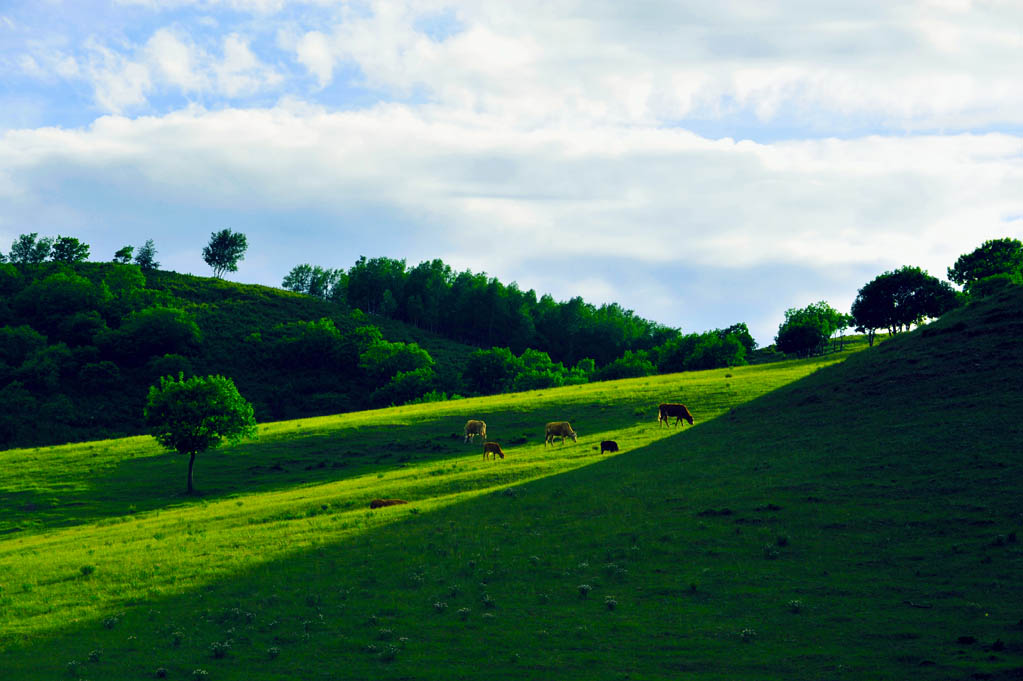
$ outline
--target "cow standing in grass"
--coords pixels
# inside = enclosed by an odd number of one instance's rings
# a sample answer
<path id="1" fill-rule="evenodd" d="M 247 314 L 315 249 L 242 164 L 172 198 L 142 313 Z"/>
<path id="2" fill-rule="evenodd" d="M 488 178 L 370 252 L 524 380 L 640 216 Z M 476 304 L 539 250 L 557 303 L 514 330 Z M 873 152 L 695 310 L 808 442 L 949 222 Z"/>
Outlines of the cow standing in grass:
<path id="1" fill-rule="evenodd" d="M 465 437 L 464 442 L 467 443 L 475 437 L 479 436 L 483 442 L 486 438 L 486 423 L 481 420 L 468 420 L 465 425 Z"/>
<path id="2" fill-rule="evenodd" d="M 618 444 L 614 441 L 602 441 L 600 447 L 600 453 L 604 454 L 605 452 L 612 453 L 618 452 L 619 450 Z"/>
<path id="3" fill-rule="evenodd" d="M 685 405 L 676 403 L 661 403 L 658 409 L 658 418 L 659 424 L 669 425 L 669 419 L 675 416 L 675 422 L 673 425 L 678 426 L 683 419 L 693 426 L 694 420 L 691 414 Z"/>
<path id="4" fill-rule="evenodd" d="M 546 424 L 545 435 L 545 447 L 549 444 L 553 447 L 553 442 L 556 437 L 561 437 L 563 445 L 566 438 L 570 437 L 575 442 L 577 442 L 577 435 L 572 428 L 569 422 L 564 421 L 560 422 L 551 422 Z"/>
<path id="5" fill-rule="evenodd" d="M 483 456 L 485 460 L 491 455 L 495 461 L 499 455 L 501 459 L 505 459 L 505 454 L 498 443 L 494 442 L 485 442 L 483 450 Z"/>

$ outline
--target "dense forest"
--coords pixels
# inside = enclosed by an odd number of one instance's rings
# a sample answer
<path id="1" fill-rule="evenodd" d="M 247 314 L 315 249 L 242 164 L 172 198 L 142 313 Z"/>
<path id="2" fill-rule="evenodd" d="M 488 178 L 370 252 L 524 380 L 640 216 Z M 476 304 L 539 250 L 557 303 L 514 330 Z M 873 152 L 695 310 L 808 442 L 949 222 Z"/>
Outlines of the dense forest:
<path id="1" fill-rule="evenodd" d="M 349 270 L 327 269 L 306 264 L 295 266 L 282 283 L 285 289 L 321 297 L 349 307 L 403 321 L 465 343 L 483 347 L 503 347 L 518 355 L 528 349 L 540 349 L 555 361 L 571 366 L 589 358 L 602 367 L 632 352 L 666 353 L 663 362 L 655 362 L 662 371 L 685 369 L 678 355 L 680 331 L 642 318 L 614 303 L 597 307 L 576 296 L 565 302 L 557 302 L 549 295 L 538 296 L 534 290 L 523 291 L 514 283 L 507 285 L 483 273 L 455 272 L 439 259 L 425 261 L 409 268 L 404 260 L 361 257 Z M 739 344 L 728 343 L 728 349 L 703 347 L 703 354 L 728 355 L 727 360 L 701 362 L 712 364 L 740 363 L 757 346 L 744 322 L 724 330 L 688 337 L 687 347 L 718 345 L 720 340 L 731 336 Z"/>
<path id="2" fill-rule="evenodd" d="M 144 432 L 142 409 L 149 387 L 165 375 L 221 374 L 232 378 L 262 420 L 291 418 L 426 400 L 445 399 L 745 362 L 753 341 L 743 324 L 728 330 L 689 335 L 643 320 L 615 305 L 596 308 L 577 298 L 564 304 L 470 273 L 432 279 L 421 274 L 427 267 L 405 271 L 400 283 L 376 290 L 368 273 L 394 261 L 361 261 L 323 296 L 162 271 L 153 258 L 156 249 L 148 241 L 132 263 L 123 251 L 110 263 L 85 262 L 86 249 L 60 258 L 27 248 L 12 249 L 9 263 L 0 263 L 0 446 L 58 443 Z M 436 261 L 429 266 L 442 273 L 450 271 Z"/>

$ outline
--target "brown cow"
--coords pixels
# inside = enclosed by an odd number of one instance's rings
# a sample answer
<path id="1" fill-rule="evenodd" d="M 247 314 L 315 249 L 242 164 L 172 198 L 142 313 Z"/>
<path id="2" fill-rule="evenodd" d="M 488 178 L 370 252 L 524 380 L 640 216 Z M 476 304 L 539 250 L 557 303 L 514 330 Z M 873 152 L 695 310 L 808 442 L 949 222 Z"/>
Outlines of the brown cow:
<path id="1" fill-rule="evenodd" d="M 602 441 L 600 445 L 600 453 L 611 452 L 611 453 L 618 452 L 619 450 L 618 444 L 614 441 Z"/>
<path id="2" fill-rule="evenodd" d="M 661 403 L 658 408 L 658 416 L 659 424 L 669 425 L 669 421 L 670 417 L 675 417 L 675 422 L 673 425 L 677 426 L 681 423 L 681 419 L 687 420 L 690 425 L 694 424 L 694 419 L 685 405 L 676 403 Z"/>
<path id="3" fill-rule="evenodd" d="M 545 448 L 548 443 L 553 446 L 554 437 L 561 437 L 563 445 L 567 436 L 577 443 L 577 435 L 572 428 L 569 422 L 563 421 L 561 422 L 551 422 L 546 424 L 545 433 Z"/>
<path id="4" fill-rule="evenodd" d="M 467 443 L 476 436 L 480 436 L 482 442 L 486 440 L 486 423 L 481 420 L 468 420 L 465 425 L 465 437 L 464 442 Z"/>
<path id="5" fill-rule="evenodd" d="M 505 459 L 505 454 L 498 443 L 494 442 L 485 442 L 483 448 L 483 456 L 485 460 L 488 458 L 488 454 L 492 454 L 495 461 L 499 455 L 501 459 Z"/>
<path id="6" fill-rule="evenodd" d="M 370 502 L 370 508 L 373 509 L 389 506 L 405 504 L 410 503 L 400 499 L 375 499 Z"/>

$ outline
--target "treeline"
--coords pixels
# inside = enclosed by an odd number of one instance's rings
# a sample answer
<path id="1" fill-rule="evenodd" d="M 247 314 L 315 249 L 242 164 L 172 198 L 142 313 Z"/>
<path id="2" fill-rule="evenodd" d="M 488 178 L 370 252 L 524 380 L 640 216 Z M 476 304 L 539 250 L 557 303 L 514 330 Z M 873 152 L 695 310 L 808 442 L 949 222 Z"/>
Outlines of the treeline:
<path id="1" fill-rule="evenodd" d="M 152 242 L 141 248 L 142 262 L 133 262 L 129 247 L 119 250 L 111 263 L 85 262 L 88 246 L 68 239 L 42 239 L 23 234 L 0 266 L 0 447 L 96 439 L 144 432 L 142 409 L 148 389 L 163 376 L 220 374 L 231 377 L 261 420 L 292 418 L 421 401 L 540 388 L 673 371 L 742 364 L 755 346 L 744 323 L 719 331 L 689 335 L 643 320 L 613 304 L 597 308 L 577 298 L 563 304 L 469 272 L 456 275 L 437 261 L 409 270 L 399 261 L 361 259 L 351 271 L 336 275 L 314 296 L 163 271 L 156 267 Z M 74 257 L 54 259 L 53 244 L 73 247 Z M 389 312 L 394 321 L 364 313 L 355 302 L 378 315 Z M 476 342 L 470 345 L 450 340 L 444 334 Z M 380 290 L 373 282 L 389 282 Z"/>
<path id="2" fill-rule="evenodd" d="M 518 357 L 528 350 L 538 350 L 566 366 L 574 366 L 589 358 L 600 368 L 643 352 L 649 355 L 673 354 L 673 360 L 664 360 L 664 365 L 682 366 L 686 361 L 678 356 L 681 347 L 694 348 L 710 341 L 690 337 L 685 343 L 680 331 L 642 318 L 614 303 L 595 306 L 578 297 L 559 303 L 549 295 L 538 296 L 534 290 L 522 291 L 514 282 L 507 285 L 483 273 L 457 272 L 440 260 L 423 261 L 410 269 L 404 260 L 361 257 L 349 270 L 324 268 L 305 264 L 294 267 L 281 284 L 288 290 L 310 294 L 370 313 L 386 316 L 475 346 L 505 348 Z M 737 324 L 721 332 L 713 332 L 713 337 L 733 335 L 741 348 L 731 343 L 732 354 L 720 349 L 703 356 L 721 356 L 722 363 L 742 363 L 745 352 L 751 352 L 756 346 L 745 324 Z"/>

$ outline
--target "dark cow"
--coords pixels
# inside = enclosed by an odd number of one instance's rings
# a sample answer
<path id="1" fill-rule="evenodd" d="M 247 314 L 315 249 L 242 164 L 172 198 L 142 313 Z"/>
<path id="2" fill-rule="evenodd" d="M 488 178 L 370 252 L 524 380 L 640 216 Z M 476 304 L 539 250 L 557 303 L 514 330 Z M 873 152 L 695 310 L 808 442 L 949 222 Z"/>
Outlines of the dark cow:
<path id="1" fill-rule="evenodd" d="M 545 433 L 546 433 L 545 448 L 548 443 L 552 445 L 555 437 L 562 437 L 562 445 L 565 441 L 565 438 L 570 437 L 575 442 L 577 442 L 577 435 L 572 428 L 569 422 L 564 421 L 560 422 L 551 422 L 546 424 Z"/>
<path id="2" fill-rule="evenodd" d="M 501 459 L 505 459 L 505 454 L 498 443 L 494 442 L 485 442 L 483 448 L 483 456 L 486 461 L 488 455 L 492 455 L 494 460 L 496 461 L 498 455 Z"/>
<path id="3" fill-rule="evenodd" d="M 615 441 L 602 441 L 600 445 L 600 453 L 603 454 L 606 452 L 610 452 L 612 453 L 620 451 L 618 445 Z"/>
<path id="4" fill-rule="evenodd" d="M 676 420 L 673 425 L 678 426 L 684 418 L 691 426 L 695 421 L 685 405 L 676 403 L 661 403 L 658 409 L 658 416 L 659 424 L 669 425 L 669 419 L 674 416 Z"/>
<path id="5" fill-rule="evenodd" d="M 410 503 L 400 499 L 375 499 L 370 502 L 370 508 L 373 509 L 384 507 Z"/>

